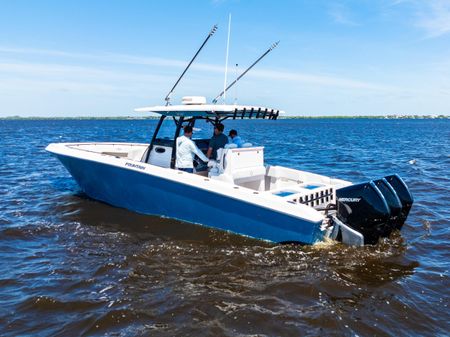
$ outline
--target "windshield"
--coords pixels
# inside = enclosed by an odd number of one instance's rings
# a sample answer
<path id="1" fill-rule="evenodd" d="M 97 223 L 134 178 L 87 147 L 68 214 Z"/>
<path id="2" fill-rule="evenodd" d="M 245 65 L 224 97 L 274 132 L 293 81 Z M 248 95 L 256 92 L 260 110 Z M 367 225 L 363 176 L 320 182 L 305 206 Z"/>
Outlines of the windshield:
<path id="1" fill-rule="evenodd" d="M 174 138 L 175 133 L 176 129 L 176 125 L 175 122 L 172 117 L 166 117 L 163 121 L 157 135 L 157 139 L 169 139 L 173 140 Z"/>
<path id="2" fill-rule="evenodd" d="M 205 119 L 196 119 L 193 128 L 193 134 L 192 139 L 209 139 L 212 137 L 214 128 L 213 129 L 213 124 Z M 176 127 L 175 122 L 172 117 L 166 117 L 163 121 L 157 135 L 156 139 L 166 139 L 173 140 L 175 135 Z M 188 125 L 187 121 L 182 124 L 184 128 L 184 126 Z M 181 130 L 179 135 L 183 135 L 183 130 Z"/>
<path id="3" fill-rule="evenodd" d="M 193 134 L 192 138 L 195 139 L 208 139 L 212 137 L 213 133 L 213 127 L 212 123 L 205 119 L 195 119 L 195 124 L 193 128 Z"/>

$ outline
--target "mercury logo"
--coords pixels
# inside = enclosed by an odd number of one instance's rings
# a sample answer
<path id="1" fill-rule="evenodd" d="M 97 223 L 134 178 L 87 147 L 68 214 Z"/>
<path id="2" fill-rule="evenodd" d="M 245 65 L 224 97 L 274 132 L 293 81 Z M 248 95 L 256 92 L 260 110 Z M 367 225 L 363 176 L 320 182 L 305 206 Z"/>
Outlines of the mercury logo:
<path id="1" fill-rule="evenodd" d="M 360 198 L 339 198 L 338 201 L 343 202 L 348 202 L 352 203 L 353 201 L 353 203 L 358 202 L 362 199 Z"/>

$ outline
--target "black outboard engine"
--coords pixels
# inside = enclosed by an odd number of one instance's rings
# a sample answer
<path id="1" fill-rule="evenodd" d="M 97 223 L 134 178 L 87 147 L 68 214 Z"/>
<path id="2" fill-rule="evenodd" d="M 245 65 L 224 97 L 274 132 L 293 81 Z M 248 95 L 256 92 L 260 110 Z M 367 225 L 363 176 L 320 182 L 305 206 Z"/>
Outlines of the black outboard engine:
<path id="1" fill-rule="evenodd" d="M 392 175 L 381 179 L 360 184 L 353 185 L 336 190 L 337 210 L 337 218 L 345 224 L 363 235 L 365 244 L 376 244 L 379 238 L 389 236 L 393 230 L 401 228 L 410 210 L 413 200 L 412 196 L 404 182 L 396 175 Z"/>
<path id="2" fill-rule="evenodd" d="M 354 185 L 336 190 L 337 210 L 337 217 L 348 226 L 361 233 L 364 237 L 364 243 L 375 244 L 381 236 L 385 235 L 387 231 L 386 225 L 390 217 L 390 210 L 383 196 L 372 180 L 371 182 Z"/>
<path id="3" fill-rule="evenodd" d="M 397 220 L 395 223 L 396 229 L 401 230 L 402 227 L 409 213 L 413 203 L 414 199 L 407 186 L 401 178 L 396 174 L 394 175 L 386 176 L 385 178 L 388 183 L 392 186 L 396 193 L 402 205 L 402 208 Z"/>
<path id="4" fill-rule="evenodd" d="M 387 226 L 385 226 L 386 232 L 381 235 L 383 237 L 389 236 L 393 229 L 395 229 L 402 209 L 402 205 L 400 200 L 392 186 L 389 184 L 385 178 L 373 181 L 384 197 L 390 211 L 390 216 L 388 220 Z"/>

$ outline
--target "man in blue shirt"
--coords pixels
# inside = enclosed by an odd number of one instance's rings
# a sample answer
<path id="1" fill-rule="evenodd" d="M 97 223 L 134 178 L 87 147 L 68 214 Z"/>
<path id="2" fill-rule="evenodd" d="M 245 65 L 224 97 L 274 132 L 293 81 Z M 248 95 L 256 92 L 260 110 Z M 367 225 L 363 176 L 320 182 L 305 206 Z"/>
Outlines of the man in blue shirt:
<path id="1" fill-rule="evenodd" d="M 229 144 L 236 144 L 238 148 L 239 147 L 242 147 L 243 142 L 240 136 L 238 136 L 237 131 L 233 129 L 229 131 Z"/>
<path id="2" fill-rule="evenodd" d="M 223 134 L 224 126 L 223 124 L 219 123 L 215 125 L 214 130 L 214 134 L 209 143 L 209 147 L 206 155 L 208 158 L 216 160 L 217 158 L 217 150 L 220 148 L 224 148 L 225 146 L 228 142 L 228 138 L 227 136 Z"/>

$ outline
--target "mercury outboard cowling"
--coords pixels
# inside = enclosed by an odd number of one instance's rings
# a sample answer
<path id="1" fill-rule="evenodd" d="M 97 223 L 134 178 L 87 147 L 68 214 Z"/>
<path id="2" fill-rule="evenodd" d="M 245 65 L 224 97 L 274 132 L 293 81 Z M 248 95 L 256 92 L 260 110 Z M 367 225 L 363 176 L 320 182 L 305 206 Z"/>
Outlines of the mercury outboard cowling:
<path id="1" fill-rule="evenodd" d="M 402 205 L 402 208 L 397 220 L 395 223 L 396 229 L 400 230 L 405 222 L 408 215 L 412 206 L 414 200 L 412 195 L 407 186 L 401 178 L 396 174 L 394 175 L 386 176 L 385 179 L 392 187 L 395 191 Z"/>
<path id="2" fill-rule="evenodd" d="M 367 183 L 352 185 L 336 190 L 337 210 L 337 215 L 338 219 L 350 227 L 364 235 L 364 244 L 376 244 L 379 238 L 389 235 L 393 229 L 390 223 L 391 211 L 387 203 L 385 198 L 374 182 L 371 181 Z"/>
<path id="3" fill-rule="evenodd" d="M 380 179 L 373 181 L 377 187 L 383 195 L 389 207 L 390 211 L 390 215 L 387 226 L 385 226 L 386 232 L 382 234 L 383 238 L 389 236 L 392 231 L 397 228 L 398 222 L 401 215 L 402 208 L 402 204 L 396 192 L 393 187 L 389 184 L 385 178 Z"/>

